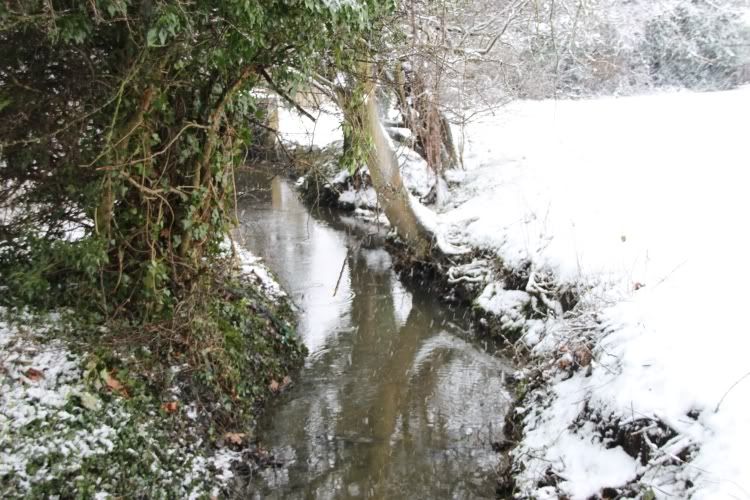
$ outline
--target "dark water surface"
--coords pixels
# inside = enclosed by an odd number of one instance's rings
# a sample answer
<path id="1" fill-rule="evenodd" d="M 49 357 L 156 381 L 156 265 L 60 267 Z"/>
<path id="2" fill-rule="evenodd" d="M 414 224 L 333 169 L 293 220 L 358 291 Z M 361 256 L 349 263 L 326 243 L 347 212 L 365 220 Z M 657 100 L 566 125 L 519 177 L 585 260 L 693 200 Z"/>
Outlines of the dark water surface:
<path id="1" fill-rule="evenodd" d="M 291 184 L 262 170 L 245 175 L 239 180 L 241 233 L 244 245 L 266 262 L 300 309 L 299 332 L 311 352 L 295 384 L 272 405 L 257 430 L 263 446 L 285 464 L 282 468 L 262 470 L 248 485 L 248 498 L 493 498 L 499 455 L 491 450 L 491 442 L 499 440 L 510 397 L 501 380 L 511 365 L 489 354 L 474 340 L 463 318 L 455 318 L 430 293 L 403 285 L 393 271 L 389 254 L 379 245 L 383 233 L 348 216 L 328 213 L 312 213 L 299 201 Z"/>

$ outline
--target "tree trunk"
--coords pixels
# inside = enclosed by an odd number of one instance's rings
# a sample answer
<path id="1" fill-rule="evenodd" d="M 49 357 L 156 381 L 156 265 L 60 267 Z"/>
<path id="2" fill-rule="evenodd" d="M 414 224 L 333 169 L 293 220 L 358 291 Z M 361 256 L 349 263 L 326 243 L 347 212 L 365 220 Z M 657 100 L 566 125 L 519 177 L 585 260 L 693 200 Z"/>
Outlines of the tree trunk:
<path id="1" fill-rule="evenodd" d="M 363 124 L 373 142 L 373 148 L 368 157 L 368 165 L 373 184 L 378 195 L 378 200 L 383 208 L 388 219 L 399 235 L 413 252 L 418 259 L 424 259 L 431 253 L 433 236 L 424 226 L 417 217 L 408 192 L 403 183 L 400 173 L 399 163 L 390 141 L 379 120 L 375 91 L 372 91 L 366 101 Z"/>
<path id="2" fill-rule="evenodd" d="M 459 163 L 452 132 L 450 127 L 450 123 L 444 113 L 440 113 L 440 120 L 444 153 L 446 157 L 443 161 L 443 165 L 449 168 L 456 168 Z"/>

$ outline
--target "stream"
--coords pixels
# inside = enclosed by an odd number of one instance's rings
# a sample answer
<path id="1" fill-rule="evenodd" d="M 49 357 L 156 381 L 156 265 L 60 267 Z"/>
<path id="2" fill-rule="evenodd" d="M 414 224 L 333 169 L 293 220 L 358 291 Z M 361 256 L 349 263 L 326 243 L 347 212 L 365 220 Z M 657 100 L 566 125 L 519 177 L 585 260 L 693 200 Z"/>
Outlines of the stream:
<path id="1" fill-rule="evenodd" d="M 512 399 L 503 381 L 505 373 L 513 369 L 510 363 L 489 353 L 498 347 L 476 339 L 468 321 L 442 306 L 435 294 L 402 283 L 392 268 L 391 258 L 382 245 L 384 231 L 344 213 L 309 209 L 299 200 L 292 184 L 268 171 L 256 169 L 238 179 L 241 243 L 267 263 L 299 309 L 298 331 L 311 353 L 291 387 L 272 403 L 256 429 L 262 445 L 284 466 L 262 469 L 249 480 L 247 498 L 494 498 L 500 454 L 493 451 L 492 443 L 501 440 L 503 419 Z"/>

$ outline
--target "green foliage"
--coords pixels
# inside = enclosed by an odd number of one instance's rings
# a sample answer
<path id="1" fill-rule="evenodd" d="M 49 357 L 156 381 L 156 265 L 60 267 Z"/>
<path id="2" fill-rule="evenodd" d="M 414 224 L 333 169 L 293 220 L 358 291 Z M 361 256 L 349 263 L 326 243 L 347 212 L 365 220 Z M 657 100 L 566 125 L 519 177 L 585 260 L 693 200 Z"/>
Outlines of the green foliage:
<path id="1" fill-rule="evenodd" d="M 372 140 L 367 134 L 363 121 L 364 117 L 363 112 L 365 104 L 366 92 L 365 86 L 361 83 L 357 83 L 347 92 L 347 96 L 341 100 L 345 119 L 342 125 L 344 140 L 344 148 L 339 162 L 341 167 L 347 169 L 352 176 L 358 168 L 367 163 L 367 158 L 372 150 Z"/>
<path id="2" fill-rule="evenodd" d="M 0 73 L 0 303 L 18 307 L 73 308 L 86 324 L 107 324 L 107 330 L 92 328 L 78 339 L 93 344 L 124 345 L 137 356 L 119 368 L 130 373 L 169 373 L 168 366 L 186 363 L 190 368 L 185 393 L 212 410 L 211 417 L 224 426 L 251 417 L 255 406 L 269 395 L 268 383 L 281 380 L 303 358 L 304 350 L 292 329 L 289 306 L 269 302 L 252 284 L 236 282 L 221 247 L 234 225 L 234 169 L 244 157 L 252 137 L 250 126 L 259 108 L 255 97 L 267 91 L 266 74 L 278 88 L 291 93 L 315 70 L 324 66 L 334 73 L 355 64 L 354 47 L 366 48 L 373 20 L 391 3 L 372 0 L 330 3 L 319 0 L 230 0 L 226 1 L 108 0 L 10 0 L 0 7 Z M 159 446 L 139 441 L 136 435 L 112 453 L 122 467 L 110 475 L 94 460 L 86 465 L 85 481 L 101 473 L 108 481 L 138 473 L 126 467 L 130 447 L 156 453 Z M 49 491 L 88 493 L 95 484 L 60 483 Z M 139 394 L 158 394 L 167 382 L 151 380 Z"/>
<path id="3" fill-rule="evenodd" d="M 198 364 L 201 368 L 197 373 L 198 381 L 208 388 L 210 393 L 220 393 L 224 395 L 218 406 L 222 421 L 238 420 L 252 414 L 254 403 L 264 400 L 269 394 L 268 384 L 273 380 L 280 381 L 291 370 L 297 367 L 306 353 L 304 346 L 299 342 L 292 324 L 293 316 L 287 302 L 271 302 L 255 288 L 235 280 L 228 285 L 227 296 L 209 301 L 207 305 L 208 311 L 202 324 L 200 344 L 204 347 Z"/>
<path id="4" fill-rule="evenodd" d="M 5 254 L 0 256 L 0 273 L 4 278 L 6 292 L 0 299 L 0 304 L 7 306 L 30 306 L 42 309 L 51 309 L 63 306 L 91 304 L 92 300 L 101 300 L 101 291 L 92 287 L 99 276 L 100 269 L 107 263 L 108 257 L 103 242 L 99 239 L 84 239 L 76 241 L 52 240 L 32 235 L 26 239 L 22 248 L 17 248 L 17 253 L 13 255 Z"/>
<path id="5" fill-rule="evenodd" d="M 16 475 L 0 473 L 0 497 L 46 498 L 53 494 L 66 498 L 87 498 L 104 489 L 114 495 L 161 498 L 186 497 L 193 488 L 208 492 L 214 483 L 203 474 L 195 474 L 195 467 L 225 433 L 251 430 L 260 405 L 273 394 L 268 384 L 281 380 L 300 365 L 306 352 L 292 328 L 294 315 L 286 299 L 272 300 L 251 282 L 228 275 L 202 278 L 221 280 L 209 296 L 200 294 L 182 303 L 173 320 L 136 326 L 120 320 L 111 322 L 105 329 L 71 311 L 52 323 L 47 316 L 23 315 L 23 327 L 44 327 L 46 334 L 60 338 L 69 347 L 82 346 L 86 351 L 80 354 L 82 382 L 68 381 L 76 387 L 64 408 L 51 412 L 34 424 L 0 433 L 0 449 L 33 457 L 26 471 L 30 475 L 40 472 L 27 492 Z M 108 450 L 81 456 L 76 445 L 84 434 L 91 434 L 105 425 L 116 431 Z M 114 376 L 127 393 L 111 390 L 107 379 Z M 163 402 L 177 401 L 176 411 L 164 411 Z M 197 322 L 191 326 L 180 320 L 188 317 Z M 189 407 L 193 417 L 187 417 Z"/>
<path id="6" fill-rule="evenodd" d="M 653 489 L 649 488 L 644 491 L 642 495 L 642 500 L 656 500 L 656 495 L 653 490 Z"/>
<path id="7" fill-rule="evenodd" d="M 392 5 L 372 0 L 330 3 L 319 0 L 249 0 L 180 2 L 135 0 L 6 1 L 0 14 L 0 43 L 13 49 L 0 54 L 0 100 L 0 193 L 15 216 L 0 223 L 2 267 L 14 294 L 27 301 L 59 291 L 67 292 L 50 302 L 75 305 L 77 296 L 98 297 L 87 304 L 105 317 L 124 316 L 135 322 L 167 320 L 180 302 L 195 291 L 196 278 L 212 270 L 219 246 L 233 225 L 233 171 L 251 144 L 250 123 L 258 109 L 252 90 L 263 86 L 268 74 L 276 87 L 292 93 L 312 70 L 324 67 L 334 73 L 356 64 L 353 47 L 366 48 L 372 21 Z M 85 234 L 78 243 L 65 240 L 65 227 L 81 226 Z M 356 144 L 351 156 L 360 157 L 367 144 Z M 81 271 L 80 261 L 95 262 L 95 268 Z"/>

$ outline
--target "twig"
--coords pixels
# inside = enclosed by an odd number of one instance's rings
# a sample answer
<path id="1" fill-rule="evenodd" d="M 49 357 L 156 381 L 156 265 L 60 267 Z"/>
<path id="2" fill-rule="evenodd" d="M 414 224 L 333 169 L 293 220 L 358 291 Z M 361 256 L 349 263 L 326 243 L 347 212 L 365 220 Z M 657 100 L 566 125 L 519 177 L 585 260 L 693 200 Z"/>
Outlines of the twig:
<path id="1" fill-rule="evenodd" d="M 295 109 L 299 112 L 312 121 L 316 123 L 316 118 L 308 112 L 300 105 L 289 96 L 272 80 L 270 76 L 264 68 L 260 68 L 259 72 L 260 74 L 272 88 L 275 92 L 296 108 Z"/>
<path id="2" fill-rule="evenodd" d="M 343 274 L 351 249 L 352 248 L 348 247 L 347 252 L 343 261 L 342 264 L 336 285 L 334 291 L 333 296 L 335 297 L 337 293 Z"/>
<path id="3" fill-rule="evenodd" d="M 750 376 L 750 372 L 748 372 L 745 374 L 732 384 L 732 385 L 724 394 L 716 406 L 715 411 L 713 412 L 718 413 L 720 407 L 724 400 L 731 391 L 746 378 Z"/>

